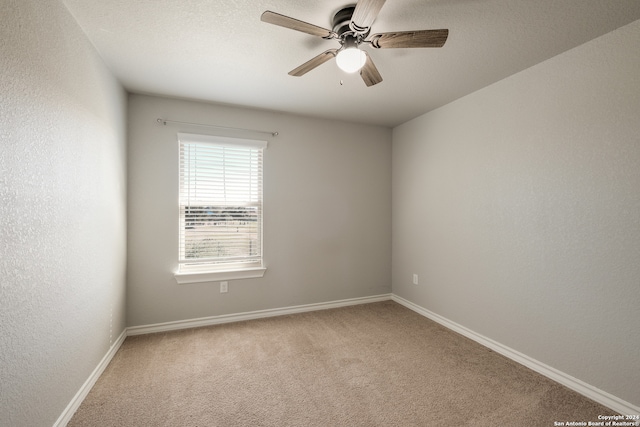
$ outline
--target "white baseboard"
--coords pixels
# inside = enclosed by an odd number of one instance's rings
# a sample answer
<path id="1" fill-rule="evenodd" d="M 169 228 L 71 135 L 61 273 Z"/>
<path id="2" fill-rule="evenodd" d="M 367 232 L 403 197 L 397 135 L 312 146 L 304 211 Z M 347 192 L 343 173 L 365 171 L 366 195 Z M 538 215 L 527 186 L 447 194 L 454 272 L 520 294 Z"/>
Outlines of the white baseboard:
<path id="1" fill-rule="evenodd" d="M 203 318 L 132 327 L 126 328 L 121 334 L 79 390 L 52 427 L 65 427 L 79 407 L 89 392 L 121 346 L 127 336 L 161 332 L 198 327 L 270 317 L 349 306 L 391 300 L 392 294 L 383 294 L 375 296 L 356 298 L 323 303 L 309 304 L 283 308 L 263 310 L 243 313 L 208 317 Z"/>
<path id="2" fill-rule="evenodd" d="M 634 405 L 582 381 L 506 346 L 473 331 L 392 293 L 392 300 L 476 342 L 520 364 L 525 366 L 542 375 L 577 392 L 586 397 L 624 415 L 635 415 L 640 414 L 640 407 Z"/>
<path id="3" fill-rule="evenodd" d="M 108 351 L 76 394 L 55 423 L 53 427 L 65 427 L 71 419 L 89 392 L 108 365 L 123 343 L 127 335 L 127 329 L 125 328 L 115 342 L 113 343 Z"/>
<path id="4" fill-rule="evenodd" d="M 632 415 L 640 413 L 640 407 L 636 406 L 521 353 L 477 333 L 394 294 L 384 294 L 375 296 L 349 299 L 330 302 L 311 304 L 225 315 L 131 327 L 124 330 L 85 382 L 56 422 L 53 427 L 65 427 L 73 415 L 123 343 L 127 336 L 147 334 L 227 323 L 342 307 L 391 300 L 396 302 L 450 329 L 561 384 L 621 414 Z"/>
<path id="5" fill-rule="evenodd" d="M 202 318 L 130 327 L 127 330 L 127 335 L 129 336 L 170 331 L 175 330 L 192 328 L 227 323 L 270 317 L 342 307 L 376 302 L 388 300 L 392 298 L 392 294 L 384 294 L 375 296 L 356 298 L 323 303 L 319 303 L 272 309 L 254 311 L 250 312 L 206 317 Z"/>

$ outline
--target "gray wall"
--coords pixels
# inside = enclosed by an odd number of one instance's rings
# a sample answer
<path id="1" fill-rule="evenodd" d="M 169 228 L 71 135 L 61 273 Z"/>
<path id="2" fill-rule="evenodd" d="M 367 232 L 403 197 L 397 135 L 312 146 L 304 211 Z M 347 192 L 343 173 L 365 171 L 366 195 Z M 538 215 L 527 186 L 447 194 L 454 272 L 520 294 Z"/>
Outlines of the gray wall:
<path id="1" fill-rule="evenodd" d="M 3 0 L 0 22 L 0 358 L 0 426 L 52 425 L 125 327 L 125 279 L 126 243 L 129 248 L 127 307 L 130 326 L 390 293 L 390 281 L 396 294 L 497 341 L 637 405 L 640 292 L 640 136 L 639 55 L 640 24 L 636 22 L 399 127 L 393 130 L 393 186 L 391 182 L 391 130 L 298 116 L 139 95 L 129 97 L 129 149 L 125 144 L 126 94 L 109 73 L 66 9 L 56 0 Z M 229 293 L 220 295 L 217 283 L 177 285 L 172 274 L 177 266 L 177 131 L 207 132 L 200 128 L 158 126 L 156 117 L 280 131 L 265 153 L 265 278 L 230 282 Z M 412 273 L 420 274 L 420 285 L 411 284 Z M 131 176 L 127 184 L 126 155 Z"/>
<path id="2" fill-rule="evenodd" d="M 391 129 L 308 118 L 299 116 L 141 95 L 131 95 L 129 99 L 129 139 L 128 325 L 133 326 L 368 296 L 390 293 L 391 279 Z M 211 129 L 186 126 L 162 126 L 155 123 L 158 117 L 180 121 L 279 131 L 278 137 L 266 136 L 269 142 L 264 161 L 264 257 L 267 268 L 264 278 L 230 281 L 228 294 L 220 294 L 217 282 L 178 285 L 172 274 L 177 269 L 178 239 L 178 158 L 177 131 L 211 133 Z M 259 139 L 265 136 L 239 132 L 219 133 Z"/>
<path id="3" fill-rule="evenodd" d="M 59 1 L 41 0 L 2 0 L 0 20 L 0 415 L 0 426 L 52 426 L 125 327 L 126 196 L 125 93 L 107 70 L 69 13 Z"/>
<path id="4" fill-rule="evenodd" d="M 640 72 L 639 42 L 640 21 L 635 22 L 393 129 L 393 292 L 431 311 L 623 399 L 640 406 L 640 315 Z M 412 285 L 412 273 L 419 274 L 419 285 Z"/>

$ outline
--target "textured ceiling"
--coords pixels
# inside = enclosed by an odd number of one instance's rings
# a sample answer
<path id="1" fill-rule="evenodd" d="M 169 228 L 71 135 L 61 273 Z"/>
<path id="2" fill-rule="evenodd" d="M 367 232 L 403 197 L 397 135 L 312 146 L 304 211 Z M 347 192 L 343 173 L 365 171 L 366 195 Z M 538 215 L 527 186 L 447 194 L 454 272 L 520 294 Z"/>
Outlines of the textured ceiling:
<path id="1" fill-rule="evenodd" d="M 262 11 L 270 10 L 327 28 L 334 12 L 350 2 L 342 0 L 62 0 L 116 76 L 129 91 L 208 101 L 388 126 L 397 125 L 640 18 L 640 0 L 387 0 L 373 26 L 373 32 L 449 28 L 450 34 L 445 46 L 439 49 L 398 49 L 376 50 L 366 47 L 384 80 L 381 84 L 367 88 L 358 75 L 345 74 L 331 61 L 300 77 L 288 76 L 289 71 L 327 49 L 339 46 L 336 40 L 326 40 L 303 33 L 261 22 Z"/>

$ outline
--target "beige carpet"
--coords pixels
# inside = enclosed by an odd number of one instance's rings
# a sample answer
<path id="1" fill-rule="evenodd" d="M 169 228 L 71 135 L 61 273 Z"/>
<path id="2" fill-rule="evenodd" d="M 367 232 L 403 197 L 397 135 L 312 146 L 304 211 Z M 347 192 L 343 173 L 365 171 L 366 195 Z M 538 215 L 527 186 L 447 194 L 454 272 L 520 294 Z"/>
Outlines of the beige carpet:
<path id="1" fill-rule="evenodd" d="M 71 420 L 69 426 L 455 426 L 553 426 L 555 421 L 597 421 L 598 416 L 614 412 L 393 302 L 389 301 L 357 306 L 128 338 Z"/>

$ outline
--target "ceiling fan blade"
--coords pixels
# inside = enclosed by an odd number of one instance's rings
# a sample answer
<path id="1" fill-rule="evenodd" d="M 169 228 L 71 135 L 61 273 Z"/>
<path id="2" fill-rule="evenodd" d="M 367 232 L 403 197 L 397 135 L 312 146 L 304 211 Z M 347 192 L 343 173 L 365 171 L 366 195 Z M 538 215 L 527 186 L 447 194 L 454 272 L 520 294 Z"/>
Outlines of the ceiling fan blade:
<path id="1" fill-rule="evenodd" d="M 331 59 L 335 57 L 337 53 L 337 49 L 329 49 L 301 65 L 288 73 L 289 75 L 298 77 L 303 75 L 326 62 Z"/>
<path id="2" fill-rule="evenodd" d="M 261 16 L 261 21 L 287 28 L 299 31 L 316 36 L 327 38 L 334 38 L 337 36 L 333 31 L 314 25 L 283 15 L 270 11 L 265 11 Z"/>
<path id="3" fill-rule="evenodd" d="M 361 70 L 360 69 L 360 74 L 363 80 L 368 87 L 372 86 L 379 83 L 383 80 L 380 74 L 372 60 L 370 56 L 367 53 L 367 58 L 365 64 Z"/>
<path id="4" fill-rule="evenodd" d="M 350 26 L 352 30 L 363 34 L 368 31 L 375 20 L 386 0 L 359 0 L 356 5 L 352 17 Z"/>
<path id="5" fill-rule="evenodd" d="M 448 35 L 448 29 L 439 29 L 437 30 L 426 30 L 382 33 L 376 34 L 370 37 L 371 45 L 376 48 L 413 48 L 436 47 L 442 47 L 446 42 Z"/>

